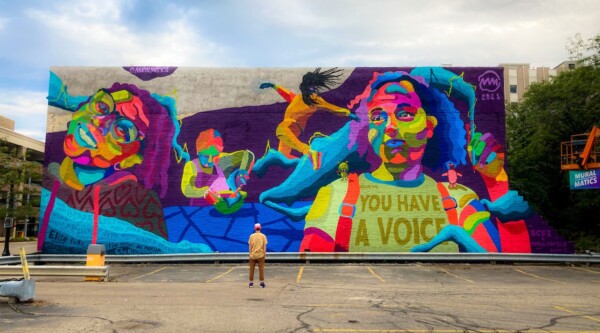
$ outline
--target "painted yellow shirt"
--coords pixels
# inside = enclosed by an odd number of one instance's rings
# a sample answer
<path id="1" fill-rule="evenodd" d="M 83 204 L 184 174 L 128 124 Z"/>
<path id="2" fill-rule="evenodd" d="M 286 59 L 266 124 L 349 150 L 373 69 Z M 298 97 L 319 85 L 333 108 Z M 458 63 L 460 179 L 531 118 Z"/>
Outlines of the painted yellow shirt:
<path id="1" fill-rule="evenodd" d="M 310 117 L 320 109 L 324 109 L 334 113 L 338 113 L 347 117 L 350 112 L 347 109 L 339 107 L 328 102 L 319 96 L 315 96 L 316 105 L 313 107 L 308 106 L 303 100 L 301 95 L 296 95 L 290 103 L 285 112 L 284 119 L 290 119 L 296 121 L 303 131 L 306 126 L 307 122 Z"/>
<path id="2" fill-rule="evenodd" d="M 387 182 L 379 181 L 369 174 L 361 174 L 359 178 L 360 191 L 353 220 L 349 248 L 349 252 L 408 252 L 416 245 L 427 243 L 449 222 L 436 181 L 429 177 L 425 176 L 419 180 L 411 182 Z M 319 228 L 334 238 L 339 217 L 339 208 L 348 189 L 348 182 L 340 179 L 320 189 L 311 209 L 306 218 L 305 228 L 314 227 Z M 455 198 L 457 202 L 462 202 L 461 198 L 474 197 L 474 192 L 462 186 L 449 190 L 451 196 Z M 444 242 L 433 249 L 432 252 L 458 252 L 458 246 L 451 242 Z M 461 207 L 457 207 L 457 213 L 460 214 Z M 443 183 L 447 189 L 449 184 Z"/>

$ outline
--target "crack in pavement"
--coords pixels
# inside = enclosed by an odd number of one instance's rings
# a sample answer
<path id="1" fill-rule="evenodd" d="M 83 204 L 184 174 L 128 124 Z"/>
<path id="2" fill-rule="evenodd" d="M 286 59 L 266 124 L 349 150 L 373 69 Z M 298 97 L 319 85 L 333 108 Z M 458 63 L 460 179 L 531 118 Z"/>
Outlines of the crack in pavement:
<path id="1" fill-rule="evenodd" d="M 302 319 L 302 315 L 303 316 L 309 313 L 310 313 L 315 310 L 315 307 L 311 307 L 310 309 L 301 313 L 296 316 L 296 320 L 301 324 L 301 327 L 299 327 L 293 331 L 289 332 L 292 333 L 297 332 L 300 330 L 304 329 L 308 331 L 310 326 L 310 324 L 309 324 Z"/>
<path id="2" fill-rule="evenodd" d="M 97 319 L 101 320 L 106 321 L 112 324 L 115 323 L 111 320 L 103 317 L 95 316 L 83 316 L 75 315 L 61 314 L 43 313 L 39 313 L 24 311 L 17 306 L 18 305 L 9 304 L 12 310 L 16 313 L 33 316 L 44 317 L 61 317 L 66 318 L 70 317 L 77 318 L 84 318 Z"/>

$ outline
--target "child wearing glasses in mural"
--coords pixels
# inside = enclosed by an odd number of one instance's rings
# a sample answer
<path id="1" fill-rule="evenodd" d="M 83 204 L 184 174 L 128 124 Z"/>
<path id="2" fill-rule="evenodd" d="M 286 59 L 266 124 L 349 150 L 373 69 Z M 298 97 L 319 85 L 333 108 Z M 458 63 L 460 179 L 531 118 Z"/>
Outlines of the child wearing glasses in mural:
<path id="1" fill-rule="evenodd" d="M 191 198 L 190 205 L 195 206 L 203 206 L 207 203 L 213 205 L 216 210 L 224 214 L 232 214 L 241 208 L 247 193 L 241 190 L 246 184 L 254 162 L 254 154 L 248 150 L 243 150 L 230 153 L 223 153 L 223 140 L 220 133 L 212 128 L 199 133 L 196 142 L 196 149 L 198 157 L 185 163 L 181 184 L 181 190 L 186 197 Z"/>
<path id="2" fill-rule="evenodd" d="M 531 252 L 528 232 L 523 220 L 530 212 L 529 206 L 513 191 L 508 191 L 508 181 L 504 166 L 504 153 L 492 135 L 476 133 L 467 146 L 466 133 L 459 113 L 445 95 L 426 83 L 422 77 L 410 75 L 404 72 L 389 72 L 381 74 L 376 73 L 366 89 L 350 103 L 350 107 L 357 107 L 356 113 L 363 121 L 352 128 L 351 135 L 358 144 L 360 153 L 370 151 L 376 155 L 372 162 L 380 165 L 372 172 L 359 175 L 351 172 L 345 181 L 341 179 L 321 188 L 307 216 L 303 240 L 299 251 L 404 252 L 412 251 L 463 252 Z M 475 191 L 457 183 L 455 178 L 449 182 L 437 182 L 423 172 L 425 166 L 434 170 L 445 166 L 466 164 L 467 150 L 474 163 L 473 168 L 483 179 L 492 201 L 480 200 Z"/>
<path id="3" fill-rule="evenodd" d="M 323 71 L 319 67 L 315 71 L 306 73 L 303 77 L 299 88 L 302 94 L 298 95 L 283 87 L 269 82 L 260 84 L 260 89 L 272 88 L 276 90 L 289 104 L 285 112 L 283 121 L 277 126 L 276 134 L 280 142 L 277 150 L 288 158 L 297 158 L 291 154 L 292 150 L 296 150 L 304 155 L 308 156 L 315 170 L 320 168 L 321 158 L 322 152 L 312 150 L 308 144 L 301 142 L 298 138 L 304 131 L 306 127 L 308 119 L 318 110 L 325 110 L 340 115 L 346 116 L 358 121 L 358 117 L 345 108 L 334 105 L 324 100 L 320 95 L 324 91 L 329 89 L 337 83 L 342 70 L 334 68 Z"/>
<path id="4" fill-rule="evenodd" d="M 60 224 L 74 221 L 73 216 L 81 214 L 81 223 L 89 219 L 87 214 L 92 213 L 94 224 L 91 237 L 92 242 L 105 244 L 107 253 L 209 252 L 209 248 L 202 243 L 178 249 L 178 245 L 167 243 L 167 231 L 159 197 L 165 197 L 168 188 L 167 173 L 171 160 L 171 148 L 182 152 L 175 139 L 177 123 L 174 118 L 174 100 L 154 95 L 133 85 L 116 83 L 112 87 L 99 90 L 91 97 L 69 95 L 60 78 L 51 73 L 50 105 L 73 112 L 63 144 L 65 158 L 59 163 L 49 163 L 48 173 L 54 177 L 53 186 L 46 180 L 45 187 L 52 189 L 43 217 L 37 248 L 46 252 L 62 252 L 75 253 L 84 251 L 89 243 L 81 239 L 90 239 L 90 230 L 82 225 L 70 226 Z M 64 213 L 70 218 L 61 218 Z"/>

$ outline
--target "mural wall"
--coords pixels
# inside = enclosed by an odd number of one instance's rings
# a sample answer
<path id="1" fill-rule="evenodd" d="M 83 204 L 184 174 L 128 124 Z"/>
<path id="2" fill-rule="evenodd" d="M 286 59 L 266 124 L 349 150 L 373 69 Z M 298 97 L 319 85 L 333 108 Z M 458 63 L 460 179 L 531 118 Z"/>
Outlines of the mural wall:
<path id="1" fill-rule="evenodd" d="M 108 254 L 244 252 L 254 224 L 260 222 L 269 239 L 268 252 L 454 252 L 573 253 L 573 245 L 563 240 L 530 207 L 519 194 L 508 187 L 503 96 L 502 68 L 283 68 L 227 69 L 159 67 L 94 68 L 54 67 L 50 72 L 45 166 L 38 246 L 43 253 L 85 253 L 89 243 L 104 244 Z"/>

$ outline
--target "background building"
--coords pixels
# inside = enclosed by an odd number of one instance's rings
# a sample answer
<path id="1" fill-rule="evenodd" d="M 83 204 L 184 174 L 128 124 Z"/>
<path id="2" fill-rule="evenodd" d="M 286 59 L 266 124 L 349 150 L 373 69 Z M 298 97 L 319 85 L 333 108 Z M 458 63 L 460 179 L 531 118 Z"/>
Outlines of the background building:
<path id="1" fill-rule="evenodd" d="M 37 237 L 41 187 L 41 178 L 45 143 L 23 135 L 14 131 L 15 121 L 0 115 L 0 156 L 2 160 L 0 180 L 0 207 L 4 216 L 0 216 L 3 223 L 7 217 L 12 219 L 11 237 Z M 18 182 L 14 183 L 7 177 L 11 170 L 17 170 Z M 0 227 L 0 234 L 4 239 L 5 233 L 4 222 Z"/>
<path id="2" fill-rule="evenodd" d="M 524 63 L 508 63 L 500 64 L 499 66 L 504 67 L 504 94 L 506 103 L 517 103 L 522 101 L 524 93 L 528 90 L 530 85 L 537 82 L 541 82 L 550 80 L 550 78 L 559 74 L 564 71 L 573 69 L 577 67 L 577 63 L 574 61 L 565 61 L 552 69 L 548 67 L 531 67 L 530 64 Z"/>

